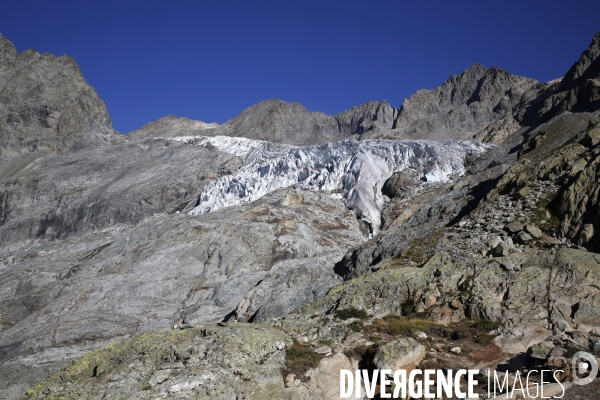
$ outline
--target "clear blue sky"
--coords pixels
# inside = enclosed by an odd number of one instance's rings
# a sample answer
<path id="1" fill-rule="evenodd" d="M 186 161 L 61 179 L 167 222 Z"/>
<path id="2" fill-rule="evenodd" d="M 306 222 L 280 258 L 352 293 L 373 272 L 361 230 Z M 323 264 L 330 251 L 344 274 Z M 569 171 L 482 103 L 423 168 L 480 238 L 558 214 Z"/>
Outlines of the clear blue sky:
<path id="1" fill-rule="evenodd" d="M 69 54 L 75 58 L 89 83 L 95 88 L 106 103 L 115 128 L 124 133 L 169 114 L 212 122 L 223 123 L 251 105 L 271 97 L 301 103 L 311 110 L 334 114 L 369 100 L 386 100 L 397 107 L 416 89 L 438 87 L 446 78 L 478 62 L 486 66 L 496 65 L 512 73 L 546 81 L 563 75 L 589 44 L 594 33 L 600 30 L 600 0 L 544 1 L 511 0 L 435 1 L 373 0 L 365 1 L 297 1 L 293 0 L 195 1 L 14 1 L 2 0 L 0 7 L 0 32 L 13 41 L 19 51 L 29 48 L 60 55 Z"/>

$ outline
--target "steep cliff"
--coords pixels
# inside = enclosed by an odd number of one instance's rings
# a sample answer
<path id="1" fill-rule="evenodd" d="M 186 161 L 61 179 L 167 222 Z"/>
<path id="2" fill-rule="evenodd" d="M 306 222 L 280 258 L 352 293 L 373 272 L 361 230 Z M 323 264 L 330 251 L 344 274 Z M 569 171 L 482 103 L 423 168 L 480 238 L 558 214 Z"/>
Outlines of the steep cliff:
<path id="1" fill-rule="evenodd" d="M 525 124 L 532 125 L 544 122 L 566 111 L 580 112 L 597 110 L 600 105 L 600 31 L 593 37 L 592 42 L 565 75 L 563 79 L 536 93 L 536 98 L 520 105 L 516 117 L 518 121 Z"/>
<path id="2" fill-rule="evenodd" d="M 471 139 L 473 135 L 490 124 L 512 114 L 513 108 L 519 101 L 523 93 L 533 85 L 537 83 L 535 80 L 510 74 L 497 67 L 487 68 L 479 64 L 475 64 L 460 74 L 451 76 L 442 86 L 432 90 L 422 90 L 418 91 L 405 101 L 401 107 L 395 127 L 398 132 L 393 136 L 405 138 L 426 138 L 437 139 L 449 137 Z"/>
<path id="3" fill-rule="evenodd" d="M 64 152 L 91 146 L 99 146 L 107 144 L 116 139 L 105 105 L 92 87 L 87 83 L 75 61 L 69 56 L 57 57 L 48 53 L 40 54 L 32 49 L 18 53 L 12 43 L 0 34 L 0 157 L 5 158 L 17 155 L 43 151 Z"/>

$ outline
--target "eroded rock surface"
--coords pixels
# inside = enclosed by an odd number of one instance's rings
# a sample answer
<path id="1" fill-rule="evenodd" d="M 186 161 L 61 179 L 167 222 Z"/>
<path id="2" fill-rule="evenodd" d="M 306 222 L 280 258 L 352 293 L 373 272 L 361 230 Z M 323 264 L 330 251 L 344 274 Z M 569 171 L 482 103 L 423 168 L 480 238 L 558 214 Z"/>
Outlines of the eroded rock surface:
<path id="1" fill-rule="evenodd" d="M 322 193 L 282 190 L 241 207 L 219 211 L 196 217 L 184 214 L 156 215 L 131 226 L 119 225 L 62 241 L 39 242 L 35 245 L 3 250 L 0 256 L 3 280 L 0 286 L 0 301 L 2 312 L 0 343 L 6 361 L 0 368 L 3 386 L 13 381 L 26 369 L 45 371 L 44 361 L 55 368 L 67 359 L 112 340 L 181 320 L 194 323 L 227 319 L 258 320 L 281 316 L 302 304 L 324 295 L 342 279 L 334 273 L 333 267 L 346 251 L 365 240 L 359 221 L 340 201 Z M 31 371 L 19 380 L 24 385 L 31 384 L 39 375 Z"/>
<path id="2" fill-rule="evenodd" d="M 40 54 L 32 49 L 18 53 L 12 43 L 0 34 L 0 132 L 0 158 L 5 159 L 40 151 L 56 151 L 63 152 L 93 146 L 98 147 L 120 139 L 113 132 L 112 125 L 104 104 L 93 88 L 87 83 L 75 61 L 69 56 L 57 57 L 48 53 Z"/>
<path id="3" fill-rule="evenodd" d="M 436 139 L 461 137 L 466 139 L 490 124 L 512 114 L 513 108 L 519 101 L 523 93 L 538 82 L 532 79 L 513 75 L 497 67 L 487 68 L 479 64 L 475 64 L 460 74 L 451 76 L 442 86 L 432 90 L 420 90 L 404 101 L 394 128 L 398 130 L 393 136 L 407 138 L 432 138 Z"/>

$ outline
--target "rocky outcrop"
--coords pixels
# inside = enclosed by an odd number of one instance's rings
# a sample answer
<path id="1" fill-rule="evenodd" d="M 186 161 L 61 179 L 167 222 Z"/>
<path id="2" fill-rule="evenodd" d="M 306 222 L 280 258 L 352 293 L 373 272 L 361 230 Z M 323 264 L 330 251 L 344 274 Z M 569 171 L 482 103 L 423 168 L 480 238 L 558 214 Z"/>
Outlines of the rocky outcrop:
<path id="1" fill-rule="evenodd" d="M 351 137 L 355 135 L 360 135 L 365 138 L 372 135 L 376 135 L 378 132 L 392 129 L 398 113 L 398 110 L 389 105 L 384 99 L 381 103 L 372 101 L 350 109 L 340 113 L 335 116 L 339 127 L 340 133 L 342 137 Z M 368 131 L 369 135 L 365 135 Z"/>
<path id="2" fill-rule="evenodd" d="M 69 364 L 33 387 L 23 395 L 21 399 L 34 399 L 47 395 L 63 399 L 92 399 L 101 396 L 115 396 L 131 398 L 144 398 L 160 396 L 177 399 L 194 397 L 199 398 L 229 399 L 236 398 L 284 398 L 284 384 L 280 373 L 285 361 L 285 349 L 291 345 L 291 339 L 280 330 L 257 325 L 233 324 L 228 326 L 201 325 L 181 330 L 159 330 L 137 336 L 106 348 L 89 353 L 81 359 Z"/>
<path id="3" fill-rule="evenodd" d="M 74 60 L 67 56 L 57 57 L 48 53 L 40 54 L 32 49 L 17 53 L 13 44 L 0 34 L 0 157 L 5 159 L 11 156 L 43 151 L 65 152 L 91 146 L 101 146 L 117 140 L 118 136 L 114 135 L 111 123 L 104 104 L 95 91 L 84 79 L 79 68 Z"/>
<path id="4" fill-rule="evenodd" d="M 310 315 L 327 313 L 337 309 L 360 309 L 378 318 L 389 314 L 404 315 L 415 311 L 421 315 L 446 324 L 466 318 L 491 320 L 501 322 L 502 327 L 499 342 L 513 353 L 526 350 L 529 346 L 542 340 L 553 332 L 564 332 L 572 329 L 589 330 L 600 325 L 600 316 L 593 312 L 600 298 L 600 292 L 593 282 L 600 277 L 600 258 L 597 254 L 571 249 L 558 249 L 511 255 L 504 258 L 481 259 L 472 263 L 454 262 L 440 254 L 435 255 L 421 267 L 408 267 L 395 260 L 388 260 L 381 263 L 376 272 L 368 273 L 334 288 L 325 297 L 300 308 L 300 312 Z M 430 295 L 435 301 L 425 302 Z M 519 268 L 504 268 L 510 264 Z"/>
<path id="5" fill-rule="evenodd" d="M 153 122 L 149 122 L 141 128 L 133 131 L 129 133 L 130 137 L 135 138 L 161 137 L 210 135 L 213 130 L 220 126 L 216 123 L 207 123 L 200 121 L 192 120 L 185 118 L 179 118 L 173 115 L 170 115 Z"/>
<path id="6" fill-rule="evenodd" d="M 516 116 L 517 120 L 524 124 L 533 125 L 540 122 L 545 122 L 566 111 L 580 112 L 597 110 L 600 106 L 600 31 L 593 37 L 591 45 L 583 53 L 580 58 L 571 68 L 560 82 L 556 82 L 538 93 L 536 98 L 529 103 L 523 106 Z"/>
<path id="7" fill-rule="evenodd" d="M 569 172 L 572 177 L 565 187 L 557 201 L 556 211 L 562 218 L 559 235 L 570 239 L 575 243 L 596 252 L 600 252 L 600 203 L 599 199 L 600 183 L 600 151 L 599 144 L 600 125 L 596 119 L 596 124 L 587 130 L 582 142 L 586 147 L 582 155 L 571 168 Z"/>
<path id="8" fill-rule="evenodd" d="M 318 192 L 280 190 L 249 204 L 196 217 L 185 214 L 159 214 L 147 218 L 132 226 L 117 224 L 66 240 L 27 242 L 2 248 L 0 255 L 0 310 L 0 345 L 2 360 L 0 367 L 0 391 L 18 381 L 23 385 L 32 384 L 67 360 L 111 341 L 183 320 L 193 323 L 228 320 L 257 321 L 280 317 L 300 305 L 324 295 L 342 280 L 333 272 L 333 264 L 348 250 L 365 240 L 358 220 L 340 201 Z"/>
<path id="9" fill-rule="evenodd" d="M 558 218 L 555 234 L 559 237 L 593 251 L 600 251 L 598 231 L 600 227 L 598 219 L 598 170 L 600 134 L 598 113 L 565 113 L 540 126 L 532 131 L 524 145 L 522 158 L 510 168 L 499 184 L 499 189 L 513 194 L 518 198 L 527 195 L 537 183 L 557 181 L 558 185 L 550 199 L 549 208 Z"/>
<path id="10" fill-rule="evenodd" d="M 472 136 L 492 123 L 512 114 L 513 108 L 519 101 L 524 92 L 538 81 L 510 74 L 497 67 L 487 68 L 479 64 L 475 64 L 460 74 L 451 76 L 442 86 L 432 90 L 420 90 L 404 101 L 394 127 L 396 131 L 392 136 L 400 138 L 428 138 L 432 139 L 455 138 L 471 139 Z"/>

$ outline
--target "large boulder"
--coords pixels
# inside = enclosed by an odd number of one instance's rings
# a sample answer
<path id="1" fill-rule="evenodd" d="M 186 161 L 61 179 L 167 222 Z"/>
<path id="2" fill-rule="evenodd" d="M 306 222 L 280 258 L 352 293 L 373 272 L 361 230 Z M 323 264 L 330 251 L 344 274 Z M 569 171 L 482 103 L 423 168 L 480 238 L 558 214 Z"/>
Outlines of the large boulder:
<path id="1" fill-rule="evenodd" d="M 553 342 L 549 341 L 544 341 L 530 347 L 527 352 L 530 357 L 539 360 L 544 360 L 548 357 L 555 346 Z"/>
<path id="2" fill-rule="evenodd" d="M 388 369 L 394 371 L 402 369 L 408 373 L 420 363 L 426 354 L 426 347 L 411 338 L 401 338 L 378 347 L 374 356 L 373 362 L 378 369 Z"/>

